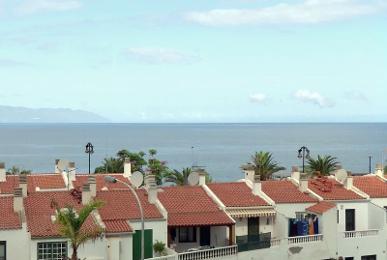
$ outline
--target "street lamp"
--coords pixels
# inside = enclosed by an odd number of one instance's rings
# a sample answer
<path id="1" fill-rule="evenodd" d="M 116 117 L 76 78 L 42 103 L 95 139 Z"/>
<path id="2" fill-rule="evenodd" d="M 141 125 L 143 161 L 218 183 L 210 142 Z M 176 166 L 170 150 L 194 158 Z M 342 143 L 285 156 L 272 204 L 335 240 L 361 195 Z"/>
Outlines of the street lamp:
<path id="1" fill-rule="evenodd" d="M 136 199 L 138 207 L 139 207 L 141 218 L 141 256 L 140 260 L 144 260 L 144 217 L 143 208 L 139 198 L 136 192 L 133 187 L 125 182 L 119 180 L 114 177 L 110 176 L 104 176 L 105 182 L 112 183 L 116 183 L 118 182 L 123 184 L 129 188 L 129 189 Z"/>
<path id="2" fill-rule="evenodd" d="M 302 172 L 305 173 L 305 158 L 308 159 L 310 158 L 310 151 L 307 147 L 303 146 L 298 150 L 298 158 L 302 159 Z"/>
<path id="3" fill-rule="evenodd" d="M 91 154 L 95 153 L 94 152 L 94 147 L 90 142 L 88 143 L 87 143 L 85 151 L 85 153 L 88 153 L 89 165 L 89 174 L 91 173 L 90 166 Z"/>

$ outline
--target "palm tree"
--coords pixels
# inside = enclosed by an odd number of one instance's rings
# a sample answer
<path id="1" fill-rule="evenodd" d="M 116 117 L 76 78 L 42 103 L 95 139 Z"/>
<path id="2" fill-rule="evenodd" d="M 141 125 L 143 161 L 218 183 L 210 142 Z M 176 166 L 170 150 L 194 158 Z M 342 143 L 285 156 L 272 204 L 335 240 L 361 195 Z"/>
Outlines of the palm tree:
<path id="1" fill-rule="evenodd" d="M 311 173 L 320 172 L 320 174 L 325 175 L 329 175 L 329 174 L 337 169 L 339 165 L 339 163 L 337 160 L 337 158 L 329 155 L 322 156 L 318 155 L 317 159 L 309 158 L 307 162 L 308 166 L 307 167 L 307 171 Z"/>
<path id="2" fill-rule="evenodd" d="M 255 153 L 252 157 L 252 162 L 255 173 L 255 175 L 260 175 L 262 181 L 263 180 L 271 179 L 273 174 L 279 171 L 287 169 L 285 167 L 279 166 L 277 162 L 273 160 L 273 158 L 272 153 L 268 152 L 261 151 L 259 152 L 255 152 Z"/>
<path id="3" fill-rule="evenodd" d="M 109 158 L 105 158 L 103 162 L 103 165 L 98 167 L 95 169 L 95 173 L 119 173 L 123 172 L 123 161 L 117 158 L 111 157 Z"/>
<path id="4" fill-rule="evenodd" d="M 182 172 L 175 169 L 172 171 L 171 171 L 165 175 L 165 182 L 170 182 L 174 183 L 178 186 L 183 186 L 188 184 L 188 176 L 191 174 L 192 170 L 193 169 L 186 167 L 188 168 L 183 168 Z"/>
<path id="5" fill-rule="evenodd" d="M 75 209 L 71 206 L 67 206 L 64 208 L 60 208 L 56 202 L 52 200 L 52 206 L 54 206 L 56 210 L 56 223 L 59 224 L 59 231 L 62 236 L 70 240 L 71 245 L 73 250 L 70 260 L 78 260 L 78 250 L 79 246 L 90 240 L 94 240 L 99 237 L 103 230 L 100 228 L 88 229 L 84 228 L 84 224 L 92 212 L 97 209 L 103 207 L 103 202 L 99 201 L 92 201 L 87 204 L 77 213 Z"/>

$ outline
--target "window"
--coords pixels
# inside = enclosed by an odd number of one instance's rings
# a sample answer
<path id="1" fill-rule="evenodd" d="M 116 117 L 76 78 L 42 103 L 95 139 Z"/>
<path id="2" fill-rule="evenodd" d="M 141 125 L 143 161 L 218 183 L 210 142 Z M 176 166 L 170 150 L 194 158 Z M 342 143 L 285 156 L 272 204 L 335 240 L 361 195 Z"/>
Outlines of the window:
<path id="1" fill-rule="evenodd" d="M 0 260 L 6 260 L 6 242 L 4 241 L 0 241 Z"/>
<path id="2" fill-rule="evenodd" d="M 340 216 L 339 214 L 339 210 L 337 210 L 337 224 L 339 224 L 339 220 Z"/>
<path id="3" fill-rule="evenodd" d="M 179 229 L 179 242 L 196 242 L 196 227 L 182 227 L 180 228 Z"/>
<path id="4" fill-rule="evenodd" d="M 38 243 L 38 249 L 37 253 L 38 257 L 37 256 L 38 260 L 62 260 L 63 256 L 67 256 L 67 242 L 49 242 L 45 243 Z"/>
<path id="5" fill-rule="evenodd" d="M 369 255 L 365 256 L 363 256 L 362 255 L 361 260 L 376 260 L 376 255 Z"/>
<path id="6" fill-rule="evenodd" d="M 346 222 L 345 227 L 346 228 L 345 231 L 354 231 L 355 229 L 355 209 L 346 209 L 345 212 L 345 218 Z"/>
<path id="7" fill-rule="evenodd" d="M 386 218 L 386 224 L 387 222 L 387 206 L 384 206 Z"/>
<path id="8" fill-rule="evenodd" d="M 354 257 L 345 257 L 345 260 L 354 260 Z"/>

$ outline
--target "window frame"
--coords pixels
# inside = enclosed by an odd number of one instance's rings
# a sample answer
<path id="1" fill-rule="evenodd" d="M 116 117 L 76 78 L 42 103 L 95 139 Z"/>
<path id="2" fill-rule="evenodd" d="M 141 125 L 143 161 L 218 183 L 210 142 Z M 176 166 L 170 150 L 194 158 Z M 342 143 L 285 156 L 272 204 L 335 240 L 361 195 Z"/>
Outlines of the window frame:
<path id="1" fill-rule="evenodd" d="M 179 227 L 179 242 L 182 243 L 196 243 L 197 241 L 197 227 Z M 182 238 L 182 230 L 186 230 L 186 238 Z M 192 241 L 191 238 L 190 240 L 189 232 L 191 229 L 193 233 Z"/>
<path id="2" fill-rule="evenodd" d="M 62 259 L 62 255 L 68 256 L 68 242 L 66 241 L 49 241 L 45 242 L 38 242 L 37 245 L 37 260 L 53 260 Z M 41 250 L 44 250 L 48 248 L 50 250 L 46 253 L 43 252 L 43 255 Z M 56 247 L 54 251 L 54 247 L 55 243 L 57 245 L 61 245 L 61 247 Z M 58 253 L 59 251 L 63 254 L 57 256 L 57 251 Z M 46 246 L 41 249 L 40 248 L 41 245 Z"/>
<path id="3" fill-rule="evenodd" d="M 4 247 L 4 258 L 0 260 L 7 260 L 7 242 L 5 241 L 0 241 L 0 245 L 3 245 Z"/>

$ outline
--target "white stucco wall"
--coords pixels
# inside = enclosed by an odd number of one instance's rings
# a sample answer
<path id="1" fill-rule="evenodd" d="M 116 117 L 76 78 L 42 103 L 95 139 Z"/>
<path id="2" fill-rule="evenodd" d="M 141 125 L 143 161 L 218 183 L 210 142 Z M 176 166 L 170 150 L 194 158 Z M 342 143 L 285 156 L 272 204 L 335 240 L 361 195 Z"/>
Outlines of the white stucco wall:
<path id="1" fill-rule="evenodd" d="M 0 241 L 6 241 L 6 247 L 7 259 L 13 259 L 28 260 L 30 257 L 30 253 L 28 249 L 29 247 L 29 237 L 27 232 L 26 231 L 26 225 L 25 222 L 22 226 L 22 229 L 4 230 L 0 230 Z"/>
<path id="2" fill-rule="evenodd" d="M 357 202 L 336 202 L 337 209 L 339 210 L 339 221 L 337 231 L 340 232 L 344 232 L 345 230 L 345 210 L 348 209 L 355 209 L 355 230 L 367 230 L 369 225 L 369 221 L 368 210 L 369 208 L 368 201 L 359 201 Z"/>
<path id="3" fill-rule="evenodd" d="M 89 260 L 103 260 L 107 259 L 107 243 L 106 238 L 102 238 L 95 241 L 89 241 L 83 245 L 79 247 L 78 251 L 78 255 L 80 259 L 86 258 Z M 50 239 L 32 239 L 30 242 L 30 260 L 37 260 L 37 255 L 38 243 L 43 242 L 56 242 L 67 241 L 68 255 L 71 256 L 72 250 L 70 243 L 65 239 L 59 238 L 57 239 L 54 238 Z"/>
<path id="4" fill-rule="evenodd" d="M 119 236 L 107 237 L 108 256 L 108 260 L 125 260 L 132 259 L 133 252 L 132 243 L 132 235 L 123 235 Z"/>
<path id="5" fill-rule="evenodd" d="M 165 220 L 153 220 L 151 221 L 145 221 L 144 226 L 145 229 L 152 229 L 153 231 L 153 245 L 156 241 L 160 241 L 166 244 L 167 244 L 168 238 L 168 233 L 167 221 Z M 141 230 L 141 222 L 139 221 L 130 221 L 130 224 L 133 230 Z"/>

